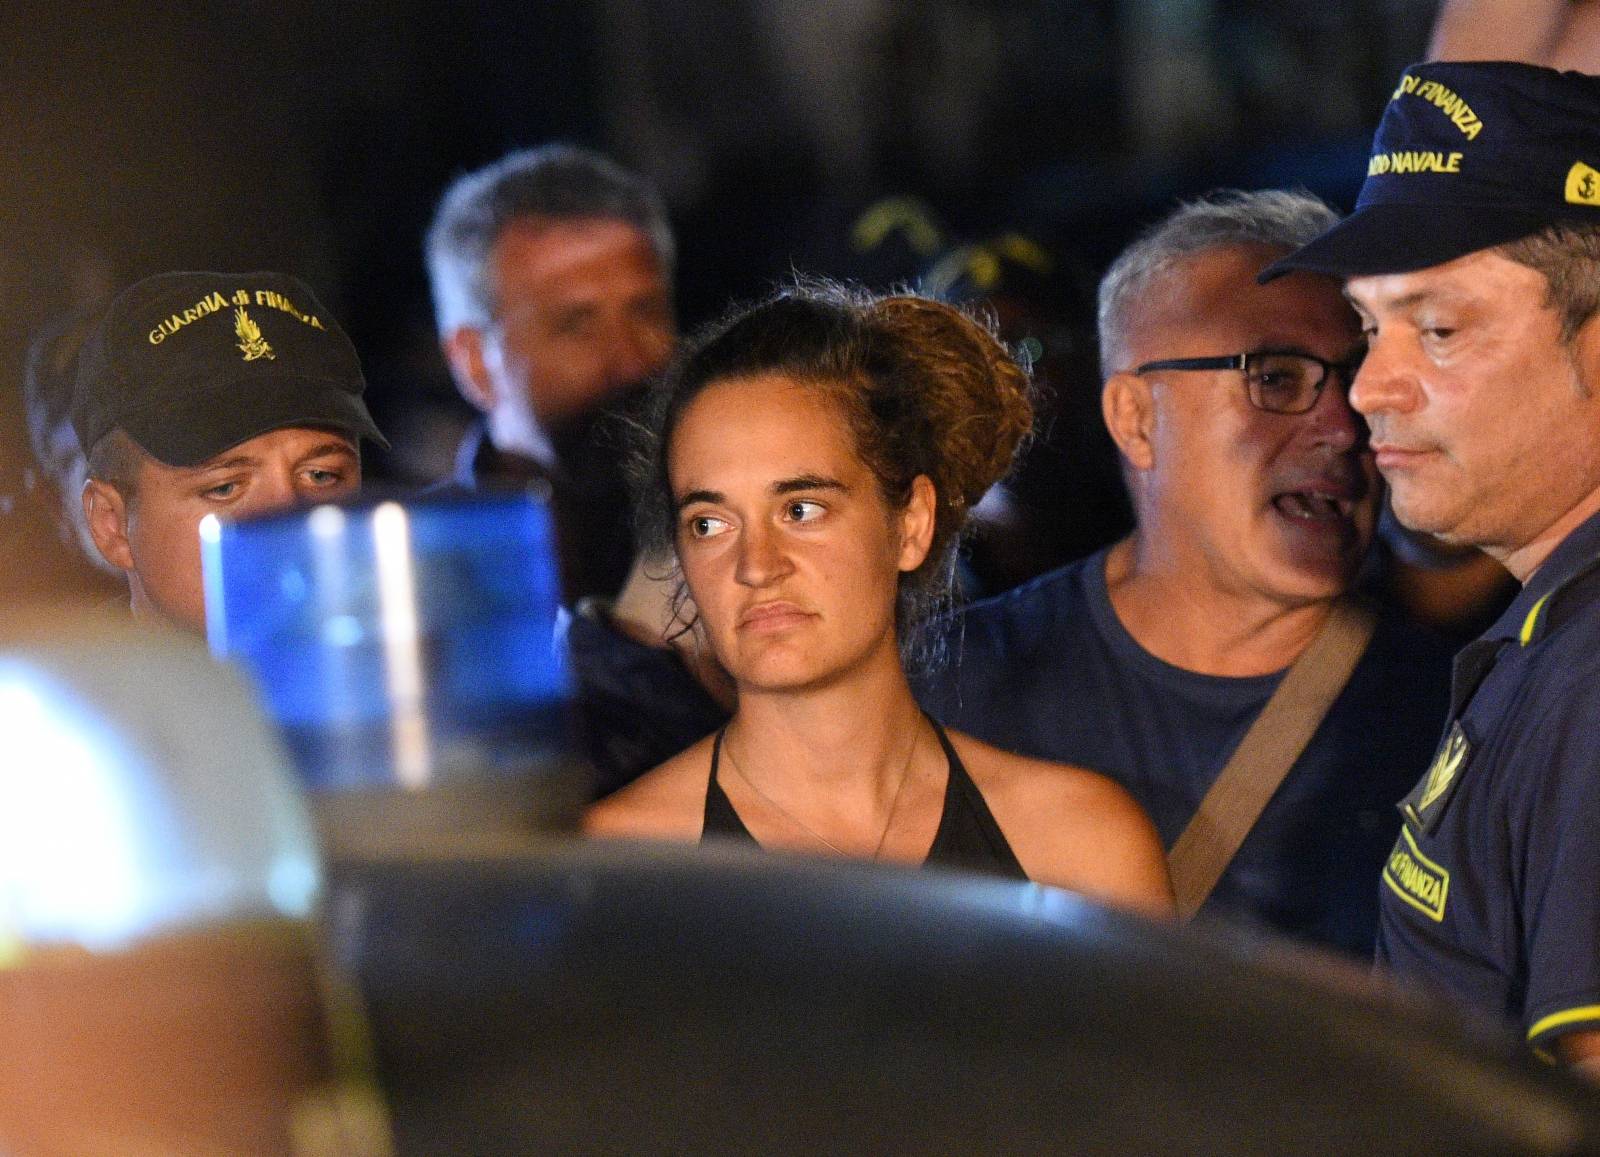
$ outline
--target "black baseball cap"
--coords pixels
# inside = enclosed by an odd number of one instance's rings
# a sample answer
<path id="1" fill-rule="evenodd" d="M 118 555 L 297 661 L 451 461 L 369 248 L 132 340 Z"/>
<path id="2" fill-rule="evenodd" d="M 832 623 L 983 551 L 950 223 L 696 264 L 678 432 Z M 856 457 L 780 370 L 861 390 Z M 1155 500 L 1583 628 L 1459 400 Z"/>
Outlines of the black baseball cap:
<path id="1" fill-rule="evenodd" d="M 1262 282 L 1298 268 L 1345 277 L 1407 272 L 1426 268 L 1529 235 L 1557 222 L 1600 224 L 1600 77 L 1511 62 L 1441 62 L 1414 65 L 1405 71 L 1379 122 L 1365 180 L 1353 213 L 1322 236 L 1262 271 Z"/>
<path id="2" fill-rule="evenodd" d="M 170 466 L 196 466 L 253 437 L 286 427 L 328 428 L 387 446 L 362 400 L 365 383 L 353 345 L 307 286 L 296 278 L 276 273 L 173 272 L 145 278 L 118 295 L 95 325 L 81 350 L 71 421 L 86 452 L 114 428 L 121 428 L 145 451 Z"/>

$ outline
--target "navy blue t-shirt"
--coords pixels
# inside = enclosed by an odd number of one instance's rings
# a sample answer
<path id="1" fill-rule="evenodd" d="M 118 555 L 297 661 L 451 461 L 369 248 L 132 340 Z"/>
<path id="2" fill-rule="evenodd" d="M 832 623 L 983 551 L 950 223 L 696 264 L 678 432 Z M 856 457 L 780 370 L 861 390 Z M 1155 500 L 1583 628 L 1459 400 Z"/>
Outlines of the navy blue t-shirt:
<path id="1" fill-rule="evenodd" d="M 1402 806 L 1406 821 L 1383 873 L 1379 963 L 1480 1009 L 1518 1021 L 1536 1046 L 1568 1031 L 1600 1029 L 1600 566 L 1600 515 L 1573 531 L 1540 567 L 1501 618 L 1457 658 L 1450 725 L 1430 766 Z"/>
<path id="2" fill-rule="evenodd" d="M 1104 551 L 959 613 L 949 640 L 949 662 L 920 694 L 929 712 L 950 726 L 1011 751 L 1099 770 L 1120 782 L 1147 809 L 1168 849 L 1177 840 L 1204 795 L 1276 688 L 1282 674 L 1237 678 L 1199 674 L 1167 664 L 1140 647 L 1115 616 L 1106 588 Z M 1376 880 L 1400 825 L 1395 807 L 1432 754 L 1448 702 L 1449 650 L 1443 640 L 1386 614 L 1348 684 L 1219 881 L 1203 913 L 1259 925 L 1363 957 L 1371 955 L 1377 919 Z"/>

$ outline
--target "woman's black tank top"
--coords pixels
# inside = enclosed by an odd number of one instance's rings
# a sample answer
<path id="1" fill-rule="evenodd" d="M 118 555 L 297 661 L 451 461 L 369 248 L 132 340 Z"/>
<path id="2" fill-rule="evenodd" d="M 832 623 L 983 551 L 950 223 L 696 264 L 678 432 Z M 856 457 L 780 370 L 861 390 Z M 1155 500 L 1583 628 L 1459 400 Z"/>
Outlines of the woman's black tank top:
<path id="1" fill-rule="evenodd" d="M 1022 880 L 1028 879 L 977 787 L 960 760 L 941 725 L 930 719 L 945 753 L 949 770 L 941 821 L 923 865 L 950 867 Z M 714 739 L 701 839 L 732 838 L 756 843 L 718 783 L 718 770 L 725 726 Z"/>

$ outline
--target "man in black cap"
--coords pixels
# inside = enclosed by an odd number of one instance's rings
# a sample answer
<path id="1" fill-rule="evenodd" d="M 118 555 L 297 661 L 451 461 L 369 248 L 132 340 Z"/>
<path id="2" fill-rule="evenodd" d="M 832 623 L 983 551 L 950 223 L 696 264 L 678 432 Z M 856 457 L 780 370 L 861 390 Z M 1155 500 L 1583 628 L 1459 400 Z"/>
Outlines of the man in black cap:
<path id="1" fill-rule="evenodd" d="M 1535 1048 L 1600 1070 L 1600 681 L 1600 257 L 1600 79 L 1507 62 L 1416 65 L 1403 76 L 1379 128 L 1356 213 L 1266 273 L 1306 268 L 1342 275 L 1368 335 L 1369 351 L 1352 388 L 1351 402 L 1366 418 L 1397 517 L 1410 528 L 1481 548 L 1505 564 L 1523 587 L 1506 613 L 1456 659 L 1450 719 L 1433 762 L 1401 807 L 1405 824 L 1383 872 L 1379 960 L 1401 975 L 1431 981 L 1465 1002 L 1514 1018 Z"/>
<path id="2" fill-rule="evenodd" d="M 180 272 L 146 278 L 121 294 L 99 320 L 81 352 L 71 420 L 89 461 L 82 499 L 90 534 L 103 558 L 127 575 L 134 615 L 161 617 L 197 631 L 205 628 L 197 525 L 208 513 L 239 519 L 298 503 L 347 496 L 360 486 L 359 438 L 385 443 L 361 399 L 365 384 L 354 348 L 307 286 L 294 278 L 272 273 L 239 274 Z"/>

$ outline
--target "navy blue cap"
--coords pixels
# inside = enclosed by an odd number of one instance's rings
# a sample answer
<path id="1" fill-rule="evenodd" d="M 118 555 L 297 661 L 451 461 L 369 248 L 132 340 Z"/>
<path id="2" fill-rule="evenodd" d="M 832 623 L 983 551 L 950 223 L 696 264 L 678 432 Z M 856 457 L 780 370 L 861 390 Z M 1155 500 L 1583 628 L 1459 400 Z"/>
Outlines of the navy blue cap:
<path id="1" fill-rule="evenodd" d="M 170 466 L 196 466 L 253 437 L 286 427 L 328 428 L 387 446 L 362 400 L 365 382 L 354 346 L 303 282 L 277 273 L 174 272 L 146 278 L 123 292 L 100 317 L 80 353 L 71 419 L 85 453 L 114 428 L 121 428 L 145 451 Z"/>
<path id="2" fill-rule="evenodd" d="M 1441 62 L 1415 65 L 1406 70 L 1380 121 L 1356 210 L 1327 233 L 1262 271 L 1262 282 L 1297 268 L 1346 277 L 1405 272 L 1426 268 L 1529 235 L 1557 222 L 1600 224 L 1600 78 L 1513 62 Z"/>

